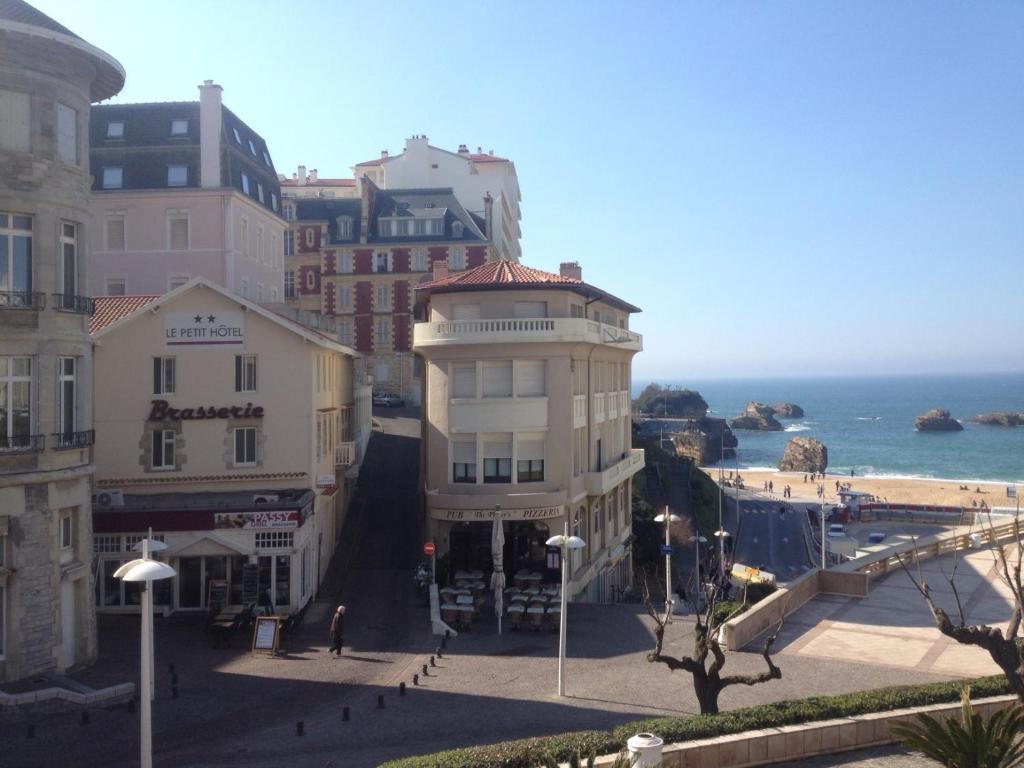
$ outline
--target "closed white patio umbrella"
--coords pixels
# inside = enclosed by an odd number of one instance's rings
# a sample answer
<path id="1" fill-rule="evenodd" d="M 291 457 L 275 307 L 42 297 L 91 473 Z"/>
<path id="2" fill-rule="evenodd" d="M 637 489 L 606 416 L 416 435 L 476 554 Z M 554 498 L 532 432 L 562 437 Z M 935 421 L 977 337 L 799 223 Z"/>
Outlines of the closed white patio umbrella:
<path id="1" fill-rule="evenodd" d="M 503 564 L 503 550 L 505 542 L 500 506 L 496 506 L 492 530 L 492 542 L 491 540 L 493 568 L 490 585 L 494 593 L 495 612 L 498 620 L 498 630 L 500 636 L 503 610 L 503 598 L 506 581 Z"/>

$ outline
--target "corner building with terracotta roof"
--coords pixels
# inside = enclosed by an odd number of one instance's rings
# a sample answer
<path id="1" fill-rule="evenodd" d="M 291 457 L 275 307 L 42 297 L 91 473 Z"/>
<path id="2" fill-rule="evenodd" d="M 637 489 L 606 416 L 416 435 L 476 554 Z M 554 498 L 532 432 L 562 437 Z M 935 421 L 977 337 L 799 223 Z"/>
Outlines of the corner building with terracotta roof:
<path id="1" fill-rule="evenodd" d="M 639 308 L 583 281 L 578 263 L 563 263 L 557 275 L 501 259 L 460 273 L 448 273 L 440 262 L 432 280 L 418 286 L 413 348 L 424 364 L 422 478 L 429 537 L 435 542 L 438 558 L 447 558 L 447 572 L 491 570 L 491 533 L 496 509 L 500 509 L 505 531 L 504 567 L 509 585 L 523 571 L 539 573 L 544 582 L 558 582 L 561 564 L 558 550 L 546 548 L 546 539 L 565 530 L 585 540 L 585 548 L 569 554 L 569 599 L 589 601 L 607 600 L 631 582 L 631 478 L 644 467 L 644 451 L 632 448 L 630 404 L 631 360 L 642 348 L 642 337 L 629 329 L 630 317 Z"/>

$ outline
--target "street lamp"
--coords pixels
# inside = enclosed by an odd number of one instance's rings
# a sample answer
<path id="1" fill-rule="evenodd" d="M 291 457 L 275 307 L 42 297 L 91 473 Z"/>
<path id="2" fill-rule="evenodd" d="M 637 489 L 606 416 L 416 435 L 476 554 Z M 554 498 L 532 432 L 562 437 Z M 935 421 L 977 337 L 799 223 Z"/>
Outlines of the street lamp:
<path id="1" fill-rule="evenodd" d="M 725 540 L 732 535 L 728 532 L 721 528 L 719 530 L 715 531 L 713 535 L 719 540 L 719 567 L 721 580 L 724 584 L 725 574 L 725 560 L 724 556 L 725 552 Z"/>
<path id="2" fill-rule="evenodd" d="M 148 623 L 148 628 L 150 648 L 150 688 L 149 693 L 151 701 L 155 699 L 155 683 L 154 662 L 155 654 L 153 648 L 153 640 L 154 636 L 152 611 L 142 615 L 142 620 Z M 135 552 L 142 553 L 145 558 L 146 546 L 150 554 L 164 551 L 168 549 L 168 545 L 162 541 L 153 539 L 151 528 L 147 538 L 139 540 L 131 549 Z"/>
<path id="3" fill-rule="evenodd" d="M 584 540 L 579 537 L 568 535 L 568 522 L 566 521 L 564 534 L 552 536 L 546 542 L 547 546 L 560 548 L 561 588 L 561 595 L 558 674 L 558 696 L 565 696 L 564 673 L 566 650 L 567 596 L 568 572 L 567 562 L 569 551 L 582 549 L 586 546 Z"/>
<path id="4" fill-rule="evenodd" d="M 682 518 L 675 514 L 668 511 L 667 505 L 664 513 L 655 516 L 654 521 L 664 523 L 665 538 L 663 550 L 665 555 L 666 579 L 665 604 L 667 618 L 667 622 L 671 622 L 672 611 L 671 568 L 671 556 L 670 527 L 671 523 L 681 521 Z"/>
<path id="5" fill-rule="evenodd" d="M 694 543 L 695 553 L 694 565 L 695 571 L 695 585 L 694 590 L 696 594 L 695 597 L 696 610 L 700 612 L 700 601 L 699 597 L 701 593 L 701 588 L 699 566 L 699 545 L 708 542 L 705 537 L 698 535 L 688 537 L 688 543 Z"/>
<path id="6" fill-rule="evenodd" d="M 115 572 L 113 576 L 127 582 L 142 582 L 141 660 L 141 672 L 140 691 L 141 713 L 140 762 L 141 768 L 152 768 L 151 721 L 152 661 L 152 646 L 151 642 L 152 624 L 152 581 L 173 577 L 177 572 L 167 564 L 149 558 L 149 539 L 143 542 L 142 558 L 130 561 L 120 566 Z"/>

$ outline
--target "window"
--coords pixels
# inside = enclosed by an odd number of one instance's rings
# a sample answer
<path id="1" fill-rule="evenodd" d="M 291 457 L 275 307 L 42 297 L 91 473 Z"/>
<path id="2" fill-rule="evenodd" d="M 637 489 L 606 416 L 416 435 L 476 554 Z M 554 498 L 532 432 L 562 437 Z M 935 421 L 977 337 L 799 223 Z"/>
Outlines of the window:
<path id="1" fill-rule="evenodd" d="M 261 182 L 257 182 L 257 198 L 261 204 L 265 202 L 264 192 L 264 188 Z"/>
<path id="2" fill-rule="evenodd" d="M 336 255 L 336 269 L 338 273 L 349 274 L 353 272 L 353 258 L 351 254 L 343 252 Z"/>
<path id="3" fill-rule="evenodd" d="M 295 274 L 294 270 L 286 270 L 284 273 L 284 295 L 286 299 L 295 298 Z"/>
<path id="4" fill-rule="evenodd" d="M 71 510 L 66 510 L 61 512 L 60 517 L 60 549 L 70 549 L 73 545 L 73 519 Z"/>
<path id="5" fill-rule="evenodd" d="M 255 548 L 260 549 L 291 548 L 294 543 L 294 533 L 290 531 L 269 531 L 255 533 Z"/>
<path id="6" fill-rule="evenodd" d="M 12 306 L 23 305 L 32 305 L 32 217 L 14 214 L 0 213 L 0 305 Z"/>
<path id="7" fill-rule="evenodd" d="M 427 261 L 425 249 L 415 249 L 412 255 L 412 271 L 421 272 L 427 271 Z"/>
<path id="8" fill-rule="evenodd" d="M 175 444 L 176 434 L 174 430 L 155 430 L 152 434 L 152 469 L 157 470 L 166 470 L 175 468 Z"/>
<path id="9" fill-rule="evenodd" d="M 544 433 L 523 433 L 518 435 L 517 446 L 517 482 L 521 483 L 530 482 L 544 482 Z"/>
<path id="10" fill-rule="evenodd" d="M 583 306 L 578 304 L 570 304 L 570 317 L 575 318 L 584 318 L 585 314 Z"/>
<path id="11" fill-rule="evenodd" d="M 546 365 L 544 360 L 524 360 L 516 362 L 516 371 L 517 381 L 516 394 L 520 397 L 539 397 L 544 396 L 546 391 L 545 384 Z"/>
<path id="12" fill-rule="evenodd" d="M 385 317 L 377 319 L 375 344 L 380 345 L 389 345 L 392 343 L 391 336 L 391 324 L 390 319 Z"/>
<path id="13" fill-rule="evenodd" d="M 376 285 L 376 290 L 375 311 L 379 312 L 386 310 L 390 310 L 391 306 L 390 297 L 390 286 L 385 284 Z"/>
<path id="14" fill-rule="evenodd" d="M 547 302 L 518 302 L 514 302 L 513 313 L 514 318 L 544 318 L 548 316 L 547 307 Z"/>
<path id="15" fill-rule="evenodd" d="M 343 319 L 339 324 L 339 342 L 344 345 L 351 346 L 353 343 L 353 326 L 351 320 Z"/>
<path id="16" fill-rule="evenodd" d="M 0 448 L 28 446 L 31 428 L 32 358 L 28 356 L 0 357 Z"/>
<path id="17" fill-rule="evenodd" d="M 286 230 L 284 233 L 283 244 L 283 251 L 285 256 L 290 256 L 294 255 L 294 232 L 290 230 Z"/>
<path id="18" fill-rule="evenodd" d="M 265 262 L 265 242 L 264 231 L 262 225 L 257 224 L 256 231 L 256 251 L 255 256 L 258 261 Z"/>
<path id="19" fill-rule="evenodd" d="M 242 277 L 240 283 L 240 287 L 239 292 L 242 298 L 249 299 L 249 279 L 246 277 Z"/>
<path id="20" fill-rule="evenodd" d="M 15 151 L 28 152 L 31 148 L 30 115 L 30 99 L 29 94 L 0 90 L 0 149 Z"/>
<path id="21" fill-rule="evenodd" d="M 265 149 L 262 153 L 265 165 L 268 167 L 273 167 L 268 153 Z"/>
<path id="22" fill-rule="evenodd" d="M 119 139 L 124 137 L 124 121 L 112 121 L 107 123 L 106 138 L 110 139 L 113 138 Z"/>
<path id="23" fill-rule="evenodd" d="M 236 142 L 241 145 L 242 141 L 237 127 L 232 127 L 233 136 Z"/>
<path id="24" fill-rule="evenodd" d="M 459 221 L 455 221 L 452 226 L 452 234 L 453 238 L 463 238 L 464 225 Z"/>
<path id="25" fill-rule="evenodd" d="M 352 226 L 353 222 L 351 217 L 347 216 L 339 216 L 336 220 L 336 225 L 337 239 L 350 239 L 352 236 Z"/>
<path id="26" fill-rule="evenodd" d="M 384 218 L 378 218 L 378 234 L 380 238 L 387 238 L 392 236 L 392 221 Z"/>
<path id="27" fill-rule="evenodd" d="M 77 111 L 59 102 L 56 104 L 57 132 L 57 142 L 58 154 L 66 164 L 78 165 L 77 119 Z"/>
<path id="28" fill-rule="evenodd" d="M 465 266 L 464 250 L 460 247 L 453 247 L 450 252 L 450 266 L 452 270 L 463 270 Z"/>
<path id="29" fill-rule="evenodd" d="M 102 187 L 105 189 L 120 189 L 123 185 L 123 168 L 119 167 L 103 167 Z"/>
<path id="30" fill-rule="evenodd" d="M 452 458 L 453 465 L 452 483 L 476 483 L 477 475 L 477 465 L 476 454 L 477 448 L 475 435 L 456 436 L 452 441 Z"/>
<path id="31" fill-rule="evenodd" d="M 190 278 L 190 276 L 186 274 L 173 274 L 168 277 L 168 290 L 170 291 L 178 288 L 187 283 Z"/>
<path id="32" fill-rule="evenodd" d="M 188 119 L 175 119 L 171 121 L 171 136 L 186 136 L 188 133 Z"/>
<path id="33" fill-rule="evenodd" d="M 453 363 L 451 366 L 451 398 L 476 398 L 477 394 L 477 367 L 475 362 L 468 363 Z"/>
<path id="34" fill-rule="evenodd" d="M 271 206 L 273 211 L 278 211 L 278 198 L 276 193 L 271 193 Z"/>
<path id="35" fill-rule="evenodd" d="M 251 153 L 254 157 L 257 156 L 257 151 L 254 143 L 252 139 L 248 139 L 248 145 L 251 152 Z"/>
<path id="36" fill-rule="evenodd" d="M 256 355 L 235 355 L 235 392 L 256 392 Z"/>
<path id="37" fill-rule="evenodd" d="M 189 220 L 188 216 L 174 215 L 169 218 L 169 246 L 170 250 L 179 251 L 188 250 L 189 246 Z"/>
<path id="38" fill-rule="evenodd" d="M 75 309 L 75 298 L 78 292 L 77 287 L 77 275 L 78 271 L 77 258 L 77 225 L 71 222 L 62 222 L 60 242 L 61 246 L 60 279 L 61 291 L 61 308 Z"/>
<path id="39" fill-rule="evenodd" d="M 337 288 L 337 308 L 346 311 L 350 310 L 352 306 L 352 287 L 345 285 L 339 285 Z"/>
<path id="40" fill-rule="evenodd" d="M 426 234 L 426 219 L 416 219 L 413 223 L 413 235 L 422 235 Z"/>
<path id="41" fill-rule="evenodd" d="M 97 534 L 93 536 L 93 549 L 94 553 L 115 553 L 121 551 L 121 536 L 116 534 Z"/>
<path id="42" fill-rule="evenodd" d="M 110 277 L 112 278 L 106 278 L 106 290 L 105 292 L 107 296 L 124 296 L 126 293 L 126 282 L 124 278 Z"/>
<path id="43" fill-rule="evenodd" d="M 240 218 L 240 230 L 241 252 L 243 256 L 248 257 L 250 253 L 248 221 L 245 217 Z"/>
<path id="44" fill-rule="evenodd" d="M 394 225 L 394 232 L 400 237 L 406 237 L 410 235 L 411 225 L 410 219 L 405 218 L 395 220 Z"/>
<path id="45" fill-rule="evenodd" d="M 495 434 L 484 436 L 484 483 L 510 483 L 512 479 L 512 434 Z"/>
<path id="46" fill-rule="evenodd" d="M 171 187 L 186 186 L 188 179 L 188 167 L 185 165 L 169 165 L 167 172 L 167 185 Z"/>
<path id="47" fill-rule="evenodd" d="M 107 217 L 106 222 L 105 221 L 106 251 L 124 251 L 126 248 L 125 216 L 121 215 Z"/>
<path id="48" fill-rule="evenodd" d="M 248 195 L 250 191 L 249 179 L 247 174 L 243 173 L 241 175 L 241 187 L 243 192 Z"/>
<path id="49" fill-rule="evenodd" d="M 153 357 L 153 394 L 174 394 L 176 390 L 176 359 L 173 357 Z"/>
<path id="50" fill-rule="evenodd" d="M 293 205 L 289 204 L 285 204 L 283 208 L 284 217 L 286 221 L 291 221 L 295 219 L 295 209 Z"/>
<path id="51" fill-rule="evenodd" d="M 483 361 L 483 397 L 511 397 L 513 393 L 512 380 L 512 361 Z"/>
<path id="52" fill-rule="evenodd" d="M 264 299 L 264 293 L 265 287 L 263 281 L 258 281 L 256 287 L 256 301 L 261 303 Z"/>
<path id="53" fill-rule="evenodd" d="M 479 320 L 481 315 L 480 308 L 480 304 L 454 304 L 452 308 L 452 319 L 456 321 Z"/>
<path id="54" fill-rule="evenodd" d="M 72 357 L 59 357 L 57 361 L 58 373 L 58 400 L 57 404 L 58 432 L 65 441 L 71 440 L 76 431 L 77 415 L 76 390 L 76 359 Z"/>
<path id="55" fill-rule="evenodd" d="M 257 462 L 256 453 L 257 435 L 257 431 L 256 427 L 234 428 L 234 466 L 255 466 Z"/>
<path id="56" fill-rule="evenodd" d="M 374 273 L 385 273 L 389 271 L 388 266 L 389 259 L 387 252 L 379 252 L 374 255 Z"/>

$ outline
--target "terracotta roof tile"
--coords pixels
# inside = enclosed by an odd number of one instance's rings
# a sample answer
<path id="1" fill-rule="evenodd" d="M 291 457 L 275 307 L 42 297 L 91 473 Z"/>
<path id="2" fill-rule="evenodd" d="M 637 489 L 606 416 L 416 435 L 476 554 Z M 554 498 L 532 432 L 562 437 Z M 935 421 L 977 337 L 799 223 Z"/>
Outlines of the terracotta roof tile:
<path id="1" fill-rule="evenodd" d="M 141 307 L 160 298 L 160 295 L 128 295 L 126 296 L 111 296 L 95 297 L 94 302 L 94 307 L 90 322 L 89 333 L 93 334 L 113 323 L 125 317 Z"/>
<path id="2" fill-rule="evenodd" d="M 583 285 L 581 280 L 547 272 L 507 260 L 495 260 L 470 270 L 450 274 L 443 278 L 422 284 L 416 290 L 423 290 L 459 286 L 506 285 L 526 287 L 548 285 Z"/>

